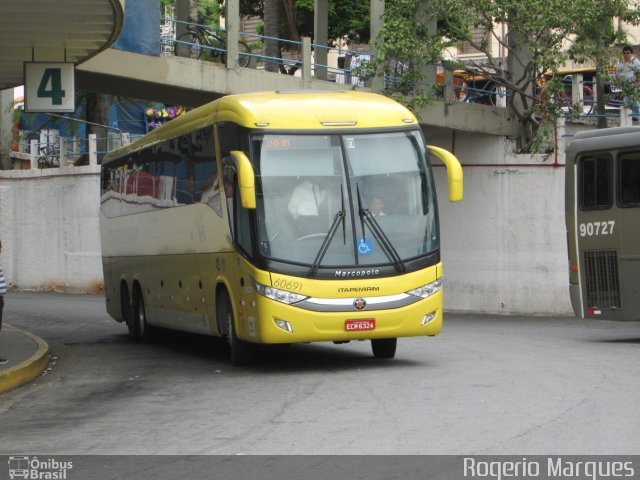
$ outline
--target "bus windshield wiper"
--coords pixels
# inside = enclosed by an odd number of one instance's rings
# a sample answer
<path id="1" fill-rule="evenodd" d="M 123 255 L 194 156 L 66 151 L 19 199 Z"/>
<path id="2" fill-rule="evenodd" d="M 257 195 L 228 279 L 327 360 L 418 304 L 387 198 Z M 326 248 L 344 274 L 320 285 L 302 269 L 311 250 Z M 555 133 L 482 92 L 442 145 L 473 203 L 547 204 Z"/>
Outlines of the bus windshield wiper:
<path id="1" fill-rule="evenodd" d="M 340 222 L 342 221 L 343 229 L 343 241 L 346 241 L 345 224 L 345 216 L 344 195 L 341 195 L 342 199 L 342 205 L 341 210 L 336 213 L 332 224 L 315 258 L 310 271 L 310 276 L 315 276 L 321 262 L 325 255 L 334 236 Z"/>
<path id="2" fill-rule="evenodd" d="M 369 209 L 362 207 L 361 195 L 359 190 L 359 186 L 356 184 L 358 204 L 358 209 L 362 224 L 361 226 L 363 235 L 364 237 L 365 230 L 364 225 L 366 225 L 372 233 L 374 237 L 381 246 L 384 253 L 394 264 L 395 268 L 400 272 L 406 271 L 405 265 L 398 253 Z"/>

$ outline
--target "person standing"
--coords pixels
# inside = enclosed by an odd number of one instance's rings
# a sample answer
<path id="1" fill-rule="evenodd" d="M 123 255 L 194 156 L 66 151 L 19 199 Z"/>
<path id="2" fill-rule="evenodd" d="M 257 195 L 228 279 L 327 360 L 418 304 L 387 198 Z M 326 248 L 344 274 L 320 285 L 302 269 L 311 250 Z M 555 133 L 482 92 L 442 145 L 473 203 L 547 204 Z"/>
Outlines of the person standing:
<path id="1" fill-rule="evenodd" d="M 3 269 L 0 264 L 0 332 L 2 328 L 2 313 L 4 305 L 4 296 L 6 293 L 6 281 Z M 0 364 L 7 364 L 8 360 L 0 356 Z M 2 251 L 2 243 L 0 239 L 0 254 Z"/>
<path id="2" fill-rule="evenodd" d="M 624 97 L 624 105 L 632 110 L 632 117 L 633 121 L 638 121 L 640 114 L 640 102 L 638 96 L 640 92 L 638 92 L 638 83 L 640 80 L 640 61 L 632 55 L 634 52 L 632 46 L 626 45 L 623 48 L 623 60 L 616 67 L 615 75 L 621 84 Z"/>

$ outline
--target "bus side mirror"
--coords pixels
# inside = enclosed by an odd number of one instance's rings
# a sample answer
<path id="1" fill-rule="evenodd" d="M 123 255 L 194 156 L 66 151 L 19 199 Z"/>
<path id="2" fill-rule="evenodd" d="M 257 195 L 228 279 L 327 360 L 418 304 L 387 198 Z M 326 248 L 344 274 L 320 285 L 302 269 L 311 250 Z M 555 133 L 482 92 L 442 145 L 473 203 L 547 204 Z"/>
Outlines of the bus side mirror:
<path id="1" fill-rule="evenodd" d="M 456 156 L 446 150 L 439 147 L 428 145 L 427 147 L 430 154 L 441 160 L 445 165 L 447 170 L 449 191 L 449 200 L 452 202 L 457 202 L 463 200 L 463 172 L 459 161 Z"/>
<path id="2" fill-rule="evenodd" d="M 256 209 L 255 179 L 254 172 L 251 163 L 244 152 L 235 150 L 230 152 L 236 165 L 237 175 L 240 192 L 240 198 L 242 207 L 249 209 Z"/>

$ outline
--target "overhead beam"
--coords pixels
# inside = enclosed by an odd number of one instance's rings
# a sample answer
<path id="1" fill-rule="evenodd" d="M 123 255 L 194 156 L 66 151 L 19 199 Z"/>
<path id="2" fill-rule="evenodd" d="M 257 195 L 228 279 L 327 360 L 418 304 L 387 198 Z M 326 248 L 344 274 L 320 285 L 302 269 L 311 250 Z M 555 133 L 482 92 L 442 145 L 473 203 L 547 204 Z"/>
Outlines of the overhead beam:
<path id="1" fill-rule="evenodd" d="M 112 49 L 108 49 L 76 68 L 76 85 L 80 88 L 93 91 L 150 100 L 171 102 L 191 106 L 199 105 L 218 97 L 229 94 L 269 90 L 293 91 L 302 89 L 325 90 L 348 90 L 351 86 L 313 79 L 303 82 L 300 77 L 247 68 L 227 69 L 221 64 L 170 56 L 160 56 L 156 57 Z"/>

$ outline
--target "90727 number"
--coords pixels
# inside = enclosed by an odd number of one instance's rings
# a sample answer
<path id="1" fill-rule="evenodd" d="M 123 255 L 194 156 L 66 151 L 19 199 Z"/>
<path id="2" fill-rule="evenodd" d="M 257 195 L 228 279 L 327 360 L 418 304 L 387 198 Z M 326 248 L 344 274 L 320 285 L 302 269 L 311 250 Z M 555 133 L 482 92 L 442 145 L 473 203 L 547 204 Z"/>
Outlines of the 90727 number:
<path id="1" fill-rule="evenodd" d="M 581 237 L 590 236 L 608 235 L 612 235 L 615 225 L 615 221 L 611 220 L 612 221 L 593 222 L 581 223 L 579 226 L 579 232 Z"/>

